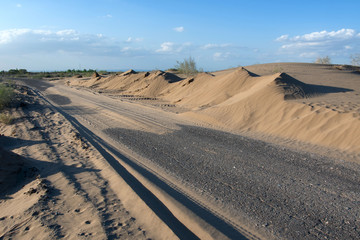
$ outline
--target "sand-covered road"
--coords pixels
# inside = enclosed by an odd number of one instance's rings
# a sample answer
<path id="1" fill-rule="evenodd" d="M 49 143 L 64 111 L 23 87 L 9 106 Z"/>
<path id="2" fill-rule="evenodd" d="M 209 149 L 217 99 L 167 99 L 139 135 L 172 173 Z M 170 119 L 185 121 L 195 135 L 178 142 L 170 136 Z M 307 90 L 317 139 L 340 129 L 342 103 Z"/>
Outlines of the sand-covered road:
<path id="1" fill-rule="evenodd" d="M 245 237 L 254 237 L 248 232 L 255 232 L 258 237 L 293 239 L 356 239 L 360 237 L 359 221 L 360 209 L 360 168 L 357 164 L 308 153 L 301 153 L 282 147 L 237 135 L 196 126 L 189 119 L 181 118 L 175 113 L 167 112 L 148 106 L 112 98 L 83 89 L 71 88 L 60 83 L 26 81 L 31 85 L 43 96 L 56 106 L 61 113 L 77 127 L 81 134 L 93 144 L 135 191 L 178 237 L 182 234 L 195 234 L 201 238 L 212 236 L 216 238 L 228 237 L 234 239 Z M 136 178 L 140 183 L 127 179 L 128 176 Z M 150 193 L 144 194 L 145 189 Z M 175 218 L 168 220 L 171 215 Z M 120 164 L 116 162 L 120 158 Z"/>

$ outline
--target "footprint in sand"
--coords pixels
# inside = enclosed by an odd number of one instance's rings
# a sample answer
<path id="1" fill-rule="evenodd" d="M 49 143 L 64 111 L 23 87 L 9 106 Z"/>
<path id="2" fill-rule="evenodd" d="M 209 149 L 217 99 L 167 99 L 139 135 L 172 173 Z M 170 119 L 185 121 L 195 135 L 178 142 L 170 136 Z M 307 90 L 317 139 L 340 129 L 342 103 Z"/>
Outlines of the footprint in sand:
<path id="1" fill-rule="evenodd" d="M 87 233 L 83 232 L 78 235 L 82 236 L 87 237 L 89 236 L 92 236 L 92 233 Z"/>

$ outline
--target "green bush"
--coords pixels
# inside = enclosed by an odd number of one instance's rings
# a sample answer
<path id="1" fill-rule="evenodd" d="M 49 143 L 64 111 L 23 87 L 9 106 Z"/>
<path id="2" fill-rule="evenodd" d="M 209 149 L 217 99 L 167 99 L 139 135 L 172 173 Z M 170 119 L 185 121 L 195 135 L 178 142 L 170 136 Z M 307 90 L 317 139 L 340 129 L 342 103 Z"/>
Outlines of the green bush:
<path id="1" fill-rule="evenodd" d="M 183 59 L 185 60 L 181 62 L 177 61 L 177 65 L 175 67 L 179 73 L 181 73 L 187 75 L 187 76 L 195 74 L 199 72 L 196 67 L 196 63 L 194 59 L 191 57 L 187 58 L 189 59 Z"/>
<path id="2" fill-rule="evenodd" d="M 4 84 L 0 84 L 0 110 L 6 107 L 12 100 L 15 94 L 13 88 L 9 86 Z"/>

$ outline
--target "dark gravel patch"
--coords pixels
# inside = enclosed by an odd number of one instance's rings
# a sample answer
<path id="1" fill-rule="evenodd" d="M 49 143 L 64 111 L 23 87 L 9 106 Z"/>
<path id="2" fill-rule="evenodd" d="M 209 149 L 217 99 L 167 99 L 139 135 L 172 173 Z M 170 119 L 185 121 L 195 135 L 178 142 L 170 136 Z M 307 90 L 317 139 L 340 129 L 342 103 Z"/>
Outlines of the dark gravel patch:
<path id="1" fill-rule="evenodd" d="M 61 95 L 55 94 L 47 94 L 46 97 L 55 103 L 59 105 L 67 105 L 73 102 L 67 97 Z"/>

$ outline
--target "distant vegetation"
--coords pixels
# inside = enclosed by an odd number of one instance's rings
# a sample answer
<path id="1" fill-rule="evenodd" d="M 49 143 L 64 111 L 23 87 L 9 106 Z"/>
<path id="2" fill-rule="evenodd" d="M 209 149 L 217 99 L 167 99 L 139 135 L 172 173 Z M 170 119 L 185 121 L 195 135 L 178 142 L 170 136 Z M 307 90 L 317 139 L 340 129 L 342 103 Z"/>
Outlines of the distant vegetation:
<path id="1" fill-rule="evenodd" d="M 29 72 L 25 69 L 11 69 L 8 71 L 1 71 L 0 73 L 0 77 L 7 77 L 28 78 L 38 79 L 47 78 L 60 78 L 78 76 L 86 77 L 90 77 L 96 70 L 91 69 L 77 70 L 73 69 L 69 69 L 66 71 L 43 72 Z M 109 73 L 106 71 L 98 71 L 99 74 L 104 75 Z"/>
<path id="2" fill-rule="evenodd" d="M 177 62 L 177 66 L 176 64 L 175 68 L 179 73 L 184 74 L 187 76 L 193 75 L 197 73 L 203 71 L 197 69 L 195 60 L 191 57 L 187 58 L 189 59 L 184 59 L 182 62 L 178 61 Z"/>
<path id="3" fill-rule="evenodd" d="M 329 56 L 325 56 L 327 57 L 318 57 L 315 61 L 315 63 L 320 64 L 331 64 L 331 60 Z"/>
<path id="4" fill-rule="evenodd" d="M 360 66 L 360 55 L 359 53 L 357 54 L 351 55 L 351 64 L 354 66 Z"/>
<path id="5" fill-rule="evenodd" d="M 274 75 L 276 73 L 280 73 L 284 72 L 283 68 L 280 66 L 278 66 L 274 68 L 273 71 Z"/>

